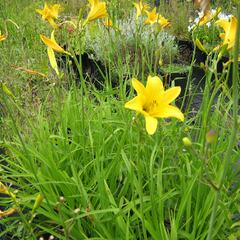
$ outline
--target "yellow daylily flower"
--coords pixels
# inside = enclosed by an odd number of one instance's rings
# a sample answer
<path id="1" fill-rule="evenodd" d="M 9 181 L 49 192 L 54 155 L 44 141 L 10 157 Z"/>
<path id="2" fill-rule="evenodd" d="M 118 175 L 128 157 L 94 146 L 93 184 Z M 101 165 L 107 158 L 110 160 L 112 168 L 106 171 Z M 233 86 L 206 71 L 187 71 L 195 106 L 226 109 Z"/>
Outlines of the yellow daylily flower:
<path id="1" fill-rule="evenodd" d="M 142 3 L 142 1 L 140 0 L 139 3 L 133 3 L 136 9 L 137 13 L 136 14 L 137 18 L 141 15 L 142 15 L 143 12 L 149 9 L 149 5 L 147 4 Z"/>
<path id="2" fill-rule="evenodd" d="M 223 19 L 219 19 L 221 20 L 216 21 L 216 24 L 223 28 L 224 32 L 219 35 L 222 40 L 223 38 L 223 43 L 215 49 L 219 49 L 219 47 L 221 47 L 225 45 L 227 46 L 227 50 L 229 50 L 233 48 L 234 47 L 236 35 L 237 29 L 238 24 L 237 19 L 235 16 L 232 16 L 230 19 L 230 21 Z"/>
<path id="3" fill-rule="evenodd" d="M 157 118 L 165 118 L 174 117 L 182 121 L 184 120 L 184 116 L 182 112 L 176 107 L 169 104 L 177 98 L 181 91 L 181 87 L 174 87 L 169 89 L 165 91 L 162 82 L 160 78 L 156 76 L 152 77 L 153 76 L 148 76 L 146 87 L 140 82 L 136 79 L 132 79 L 132 84 L 137 93 L 137 96 L 125 104 L 125 108 L 133 110 L 144 115 L 146 123 L 146 129 L 149 135 L 154 134 L 157 128 L 158 123 Z"/>
<path id="4" fill-rule="evenodd" d="M 199 26 L 201 26 L 211 21 L 216 17 L 218 16 L 222 9 L 219 7 L 214 13 L 208 9 L 208 10 L 205 11 L 203 16 L 200 19 L 198 23 Z"/>
<path id="5" fill-rule="evenodd" d="M 145 21 L 144 23 L 146 24 L 150 24 L 151 25 L 156 23 L 160 24 L 160 26 L 164 28 L 169 26 L 170 24 L 170 23 L 167 19 L 160 15 L 161 14 L 156 13 L 156 6 L 151 12 L 147 11 L 146 12 L 148 17 Z"/>
<path id="6" fill-rule="evenodd" d="M 157 22 L 159 18 L 159 16 L 156 12 L 156 6 L 151 12 L 147 11 L 144 12 L 146 12 L 148 17 L 145 21 L 144 23 L 147 24 L 153 24 Z"/>
<path id="7" fill-rule="evenodd" d="M 90 4 L 90 11 L 88 15 L 85 23 L 89 22 L 87 21 L 92 21 L 96 19 L 107 17 L 108 13 L 107 15 L 106 2 L 102 2 L 98 0 L 88 0 Z"/>
<path id="8" fill-rule="evenodd" d="M 62 8 L 60 4 L 49 5 L 46 3 L 45 3 L 44 7 L 41 11 L 41 9 L 36 9 L 36 12 L 40 14 L 42 17 L 42 19 L 46 20 L 50 23 L 53 28 L 57 28 L 58 27 L 54 20 L 55 19 L 57 19 L 60 11 L 62 10 Z"/>
<path id="9" fill-rule="evenodd" d="M 198 23 L 199 26 L 201 26 L 211 21 L 212 19 L 212 17 L 210 11 L 207 11 L 206 14 L 203 15 L 200 19 Z"/>
<path id="10" fill-rule="evenodd" d="M 2 35 L 0 30 L 0 41 L 4 41 L 6 38 L 6 37 L 3 33 Z"/>
<path id="11" fill-rule="evenodd" d="M 55 71 L 57 75 L 59 75 L 58 64 L 57 66 L 56 56 L 55 58 L 54 49 L 57 52 L 65 54 L 71 55 L 70 53 L 66 51 L 60 46 L 58 44 L 55 39 L 54 35 L 54 31 L 52 31 L 50 39 L 43 35 L 40 35 L 41 40 L 46 44 L 48 48 L 47 49 L 48 56 L 49 58 L 50 64 Z"/>
<path id="12" fill-rule="evenodd" d="M 164 17 L 160 15 L 159 16 L 159 20 L 158 21 L 161 26 L 161 27 L 166 28 L 164 27 L 169 27 L 171 25 L 169 21 L 167 21 L 169 20 Z"/>

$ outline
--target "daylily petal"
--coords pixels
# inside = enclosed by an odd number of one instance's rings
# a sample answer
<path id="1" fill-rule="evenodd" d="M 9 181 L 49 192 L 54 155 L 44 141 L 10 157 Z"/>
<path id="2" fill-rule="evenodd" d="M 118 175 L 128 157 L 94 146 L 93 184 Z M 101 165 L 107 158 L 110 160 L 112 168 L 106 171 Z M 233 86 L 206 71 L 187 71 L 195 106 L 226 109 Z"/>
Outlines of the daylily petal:
<path id="1" fill-rule="evenodd" d="M 148 17 L 145 21 L 144 23 L 147 24 L 153 24 L 157 22 L 159 17 L 159 14 L 156 13 L 156 7 L 150 12 L 146 10 L 145 12 L 147 13 Z"/>
<path id="2" fill-rule="evenodd" d="M 173 87 L 169 89 L 164 92 L 162 96 L 162 102 L 163 100 L 165 104 L 168 104 L 175 100 L 179 95 L 181 91 L 181 87 Z"/>
<path id="3" fill-rule="evenodd" d="M 51 26 L 55 29 L 59 28 L 58 27 L 58 26 L 55 22 L 53 18 L 48 18 L 50 19 L 47 19 Z"/>
<path id="4" fill-rule="evenodd" d="M 51 34 L 51 39 L 50 39 L 43 35 L 40 35 L 41 40 L 49 47 L 50 47 L 57 52 L 62 53 L 64 53 L 70 55 L 70 53 L 66 51 L 60 46 L 59 46 L 55 40 L 54 35 L 54 30 Z"/>
<path id="5" fill-rule="evenodd" d="M 59 4 L 54 4 L 51 8 L 53 17 L 57 18 L 59 13 L 62 9 L 61 5 Z"/>
<path id="6" fill-rule="evenodd" d="M 5 35 L 1 33 L 1 30 L 0 32 L 0 41 L 2 41 L 6 39 L 6 36 Z"/>
<path id="7" fill-rule="evenodd" d="M 139 3 L 133 3 L 133 4 L 135 7 L 137 11 L 137 15 L 136 13 L 137 18 L 145 11 L 143 10 L 147 10 L 149 7 L 149 5 L 144 3 L 141 2 L 143 1 L 139 1 Z"/>
<path id="8" fill-rule="evenodd" d="M 224 19 L 219 19 L 221 20 L 218 20 L 214 23 L 216 24 L 223 28 L 225 32 L 227 32 L 229 27 L 229 23 L 228 20 Z"/>
<path id="9" fill-rule="evenodd" d="M 43 10 L 39 9 L 35 9 L 37 10 L 35 11 L 41 15 L 43 15 Z"/>
<path id="10" fill-rule="evenodd" d="M 6 38 L 6 36 L 4 35 L 0 35 L 0 41 L 4 41 Z"/>
<path id="11" fill-rule="evenodd" d="M 169 21 L 167 21 L 169 20 L 164 17 L 160 15 L 159 16 L 159 20 L 158 21 L 161 27 L 165 28 L 170 26 L 171 25 Z"/>
<path id="12" fill-rule="evenodd" d="M 153 135 L 155 132 L 156 131 L 158 122 L 156 118 L 149 116 L 145 116 L 146 125 L 146 129 L 149 135 Z"/>
<path id="13" fill-rule="evenodd" d="M 58 52 L 63 53 L 66 51 L 61 47 L 54 41 L 50 39 L 43 35 L 40 35 L 41 40 L 49 47 L 53 49 Z"/>
<path id="14" fill-rule="evenodd" d="M 237 18 L 234 16 L 232 16 L 230 20 L 229 39 L 226 39 L 229 41 L 228 45 L 229 43 L 228 49 L 232 48 L 232 46 L 233 48 L 236 40 L 237 24 L 238 26 Z"/>
<path id="15" fill-rule="evenodd" d="M 95 3 L 95 0 L 88 0 L 88 2 L 92 5 L 96 4 Z"/>
<path id="16" fill-rule="evenodd" d="M 133 87 L 136 91 L 138 95 L 143 95 L 145 92 L 145 88 L 143 84 L 139 81 L 137 79 L 133 78 L 132 81 L 132 85 Z"/>
<path id="17" fill-rule="evenodd" d="M 11 208 L 5 211 L 1 211 L 0 209 L 0 218 L 8 216 L 12 214 L 16 211 L 16 208 Z"/>
<path id="18" fill-rule="evenodd" d="M 56 74 L 59 75 L 59 72 L 57 63 L 53 49 L 50 47 L 48 47 L 47 50 L 48 55 L 51 67 L 55 70 Z"/>
<path id="19" fill-rule="evenodd" d="M 224 39 L 223 40 L 223 43 L 220 45 L 222 46 L 227 45 L 227 49 L 229 50 L 233 48 L 236 40 L 235 38 L 236 38 L 237 27 L 238 23 L 236 17 L 234 16 L 232 16 L 229 21 L 224 19 L 223 19 L 216 21 L 216 24 L 223 28 L 224 31 L 225 32 L 220 34 L 220 38 Z"/>
<path id="20" fill-rule="evenodd" d="M 149 98 L 154 95 L 156 95 L 160 93 L 163 89 L 163 84 L 160 78 L 156 76 L 152 77 L 153 76 L 148 76 L 146 88 L 146 93 Z"/>
<path id="21" fill-rule="evenodd" d="M 126 108 L 137 111 L 138 112 L 142 112 L 143 110 L 143 98 L 138 96 L 134 98 L 133 99 L 126 103 L 125 104 L 125 108 Z"/>
<path id="22" fill-rule="evenodd" d="M 182 112 L 181 112 L 179 108 L 176 107 L 171 105 L 166 105 L 168 106 L 163 106 L 157 110 L 159 111 L 155 113 L 154 116 L 154 117 L 165 118 L 174 117 L 182 121 L 184 121 L 184 116 Z"/>
<path id="23" fill-rule="evenodd" d="M 107 17 L 108 13 L 107 15 L 106 2 L 101 2 L 98 0 L 88 0 L 91 6 L 91 8 L 88 15 L 86 20 L 85 23 L 89 22 L 87 21 L 92 21 L 96 19 Z"/>

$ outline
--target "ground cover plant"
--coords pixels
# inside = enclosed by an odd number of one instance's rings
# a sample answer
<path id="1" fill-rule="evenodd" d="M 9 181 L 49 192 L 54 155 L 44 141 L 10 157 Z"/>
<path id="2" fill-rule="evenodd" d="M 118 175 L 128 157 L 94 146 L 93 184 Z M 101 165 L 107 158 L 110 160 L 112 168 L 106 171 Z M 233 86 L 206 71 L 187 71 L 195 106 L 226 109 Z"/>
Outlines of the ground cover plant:
<path id="1" fill-rule="evenodd" d="M 215 1 L 200 8 L 203 13 L 196 13 L 192 2 L 186 1 L 161 2 L 156 8 L 156 1 L 108 1 L 98 0 L 57 2 L 2 0 L 0 4 L 0 169 L 0 239 L 180 239 L 224 239 L 235 240 L 240 237 L 240 193 L 239 188 L 240 170 L 239 121 L 239 28 L 240 10 L 239 2 Z"/>

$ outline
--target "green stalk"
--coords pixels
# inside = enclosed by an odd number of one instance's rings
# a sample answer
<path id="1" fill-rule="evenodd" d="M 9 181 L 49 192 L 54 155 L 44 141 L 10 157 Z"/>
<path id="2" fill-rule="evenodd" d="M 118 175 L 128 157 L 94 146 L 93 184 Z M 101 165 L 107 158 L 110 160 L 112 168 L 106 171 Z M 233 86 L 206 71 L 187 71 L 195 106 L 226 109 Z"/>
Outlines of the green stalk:
<path id="1" fill-rule="evenodd" d="M 217 209 L 220 197 L 221 190 L 226 176 L 227 170 L 228 165 L 231 158 L 232 149 L 234 148 L 235 143 L 237 134 L 238 122 L 238 115 L 237 117 L 238 111 L 238 78 L 239 80 L 238 71 L 238 59 L 240 32 L 240 24 L 239 26 L 240 18 L 240 8 L 238 3 L 237 8 L 237 16 L 238 24 L 236 36 L 236 40 L 234 49 L 234 53 L 233 74 L 233 87 L 232 85 L 233 91 L 233 125 L 229 142 L 223 161 L 223 170 L 221 173 L 220 178 L 219 187 L 215 194 L 215 198 L 212 210 L 208 232 L 207 240 L 212 240 L 213 238 L 213 231 L 216 217 L 217 213 Z"/>
<path id="2" fill-rule="evenodd" d="M 142 224 L 143 238 L 146 239 L 147 239 L 147 235 L 145 223 L 144 212 L 143 195 L 143 190 L 142 188 L 143 184 L 143 180 L 144 172 L 143 170 L 144 168 L 141 156 L 142 154 L 142 147 L 140 148 L 138 148 L 137 155 L 137 163 L 136 161 L 137 167 L 137 172 L 139 184 L 138 187 L 139 187 L 138 192 L 140 200 L 141 212 L 141 220 Z M 143 134 L 141 130 L 139 132 L 138 146 L 143 146 L 143 138 L 142 140 Z"/>

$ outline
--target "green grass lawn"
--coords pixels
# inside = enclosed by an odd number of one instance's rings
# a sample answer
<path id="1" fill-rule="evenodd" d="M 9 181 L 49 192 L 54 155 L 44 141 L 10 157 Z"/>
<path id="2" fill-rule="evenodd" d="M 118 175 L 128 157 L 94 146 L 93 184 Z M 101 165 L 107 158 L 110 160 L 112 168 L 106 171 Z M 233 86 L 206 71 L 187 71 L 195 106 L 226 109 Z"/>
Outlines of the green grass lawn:
<path id="1" fill-rule="evenodd" d="M 46 45 L 41 41 L 40 34 L 49 38 L 53 29 L 35 10 L 44 8 L 44 1 L 14 0 L 1 0 L 0 5 L 0 32 L 8 37 L 0 43 L 0 149 L 4 152 L 0 157 L 0 239 L 79 239 L 139 240 L 143 239 L 168 240 L 188 239 L 192 240 L 237 239 L 240 235 L 240 204 L 239 177 L 240 167 L 238 86 L 239 76 L 236 60 L 238 56 L 238 47 L 223 52 L 235 63 L 224 66 L 224 71 L 217 71 L 217 63 L 220 59 L 221 50 L 210 52 L 201 68 L 205 76 L 205 84 L 194 93 L 193 72 L 196 62 L 190 61 L 189 66 L 172 65 L 180 58 L 176 38 L 191 40 L 191 34 L 187 32 L 188 19 L 194 12 L 192 3 L 188 2 L 170 6 L 162 3 L 158 11 L 172 23 L 168 28 L 144 25 L 146 16 L 136 19 L 136 11 L 131 1 L 108 1 L 108 11 L 114 25 L 111 29 L 103 25 L 103 20 L 97 19 L 84 23 L 90 9 L 83 3 L 58 1 L 65 7 L 56 23 L 62 26 L 54 31 L 56 42 L 70 54 L 56 53 L 59 75 L 50 65 Z M 176 100 L 177 94 L 161 95 L 152 101 L 159 88 L 149 88 L 148 75 L 162 78 L 165 89 L 173 89 L 177 81 L 167 82 L 168 76 L 160 76 L 160 69 L 168 69 L 170 74 L 186 70 L 185 88 Z M 154 115 L 155 105 L 161 110 L 167 103 L 166 98 L 184 114 L 184 122 L 175 113 L 158 119 L 158 125 L 154 134 L 149 134 L 149 128 L 154 128 L 148 117 Z M 124 107 L 126 103 L 138 95 L 141 110 L 137 113 Z M 194 112 L 192 104 L 198 93 L 202 95 L 202 100 Z M 134 85 L 132 78 L 138 79 L 151 92 L 145 93 L 140 86 Z M 228 3 L 228 7 L 237 17 L 239 6 Z M 78 57 L 88 52 L 90 65 L 85 66 L 86 60 Z M 232 85 L 228 84 L 228 78 L 232 78 Z M 100 81 L 100 86 L 93 84 Z M 193 58 L 196 50 L 194 45 Z"/>

